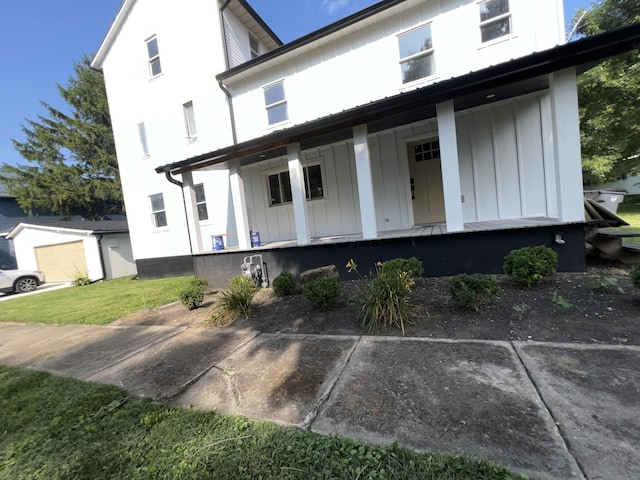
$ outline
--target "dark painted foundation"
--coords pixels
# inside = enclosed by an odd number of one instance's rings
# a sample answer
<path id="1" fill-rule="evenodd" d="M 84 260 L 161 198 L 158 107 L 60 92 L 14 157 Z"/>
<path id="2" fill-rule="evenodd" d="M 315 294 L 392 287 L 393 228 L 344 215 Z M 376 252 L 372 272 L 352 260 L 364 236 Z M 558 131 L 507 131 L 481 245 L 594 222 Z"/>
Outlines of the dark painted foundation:
<path id="1" fill-rule="evenodd" d="M 271 281 L 285 269 L 298 277 L 302 271 L 324 265 L 335 264 L 343 280 L 358 278 L 356 274 L 347 272 L 346 263 L 353 258 L 362 273 L 368 272 L 377 262 L 399 257 L 407 258 L 414 256 L 423 262 L 426 276 L 447 276 L 463 273 L 484 273 L 497 274 L 502 273 L 503 258 L 511 250 L 525 246 L 547 245 L 558 253 L 559 271 L 569 272 L 586 271 L 584 224 L 563 225 L 476 232 L 469 232 L 407 238 L 382 239 L 270 249 L 266 246 L 252 251 L 238 251 L 228 250 L 193 256 L 193 266 L 196 277 L 207 279 L 211 288 L 222 288 L 228 286 L 230 279 L 241 273 L 241 265 L 245 256 L 261 254 Z M 556 234 L 561 234 L 564 244 L 556 243 Z M 169 259 L 161 259 L 166 263 Z"/>
<path id="2" fill-rule="evenodd" d="M 194 260 L 192 256 L 188 255 L 186 256 L 168 257 L 136 260 L 136 264 L 139 278 L 143 280 L 153 279 L 168 278 L 182 276 L 194 275 Z"/>

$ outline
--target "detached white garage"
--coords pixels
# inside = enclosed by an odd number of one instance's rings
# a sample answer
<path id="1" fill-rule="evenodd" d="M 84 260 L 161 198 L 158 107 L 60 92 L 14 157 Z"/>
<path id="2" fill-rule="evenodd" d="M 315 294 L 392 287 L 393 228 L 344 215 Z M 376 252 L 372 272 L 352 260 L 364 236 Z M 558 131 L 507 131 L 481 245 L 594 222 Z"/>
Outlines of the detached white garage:
<path id="1" fill-rule="evenodd" d="M 115 278 L 137 274 L 126 221 L 59 221 L 43 224 L 21 223 L 10 232 L 7 238 L 12 239 L 19 269 L 36 269 L 44 272 L 46 282 L 66 282 L 85 275 L 93 281 Z"/>

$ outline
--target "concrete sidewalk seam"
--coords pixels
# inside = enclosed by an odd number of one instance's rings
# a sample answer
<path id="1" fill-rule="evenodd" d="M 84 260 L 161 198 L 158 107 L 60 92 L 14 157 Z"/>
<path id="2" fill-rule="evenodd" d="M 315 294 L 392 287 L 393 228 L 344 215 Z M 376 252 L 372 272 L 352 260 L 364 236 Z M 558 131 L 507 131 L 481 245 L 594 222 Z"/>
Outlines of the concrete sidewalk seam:
<path id="1" fill-rule="evenodd" d="M 362 336 L 359 336 L 354 344 L 351 348 L 340 370 L 334 379 L 332 383 L 319 398 L 314 407 L 305 418 L 300 427 L 306 430 L 311 430 L 312 425 L 320 415 L 324 406 L 328 401 L 336 386 L 339 380 L 342 376 L 353 355 L 360 343 Z"/>
<path id="2" fill-rule="evenodd" d="M 228 374 L 227 370 L 217 366 L 217 364 L 223 362 L 227 358 L 263 334 L 259 331 L 255 335 L 248 339 L 240 345 L 238 347 L 222 357 L 217 359 L 210 365 L 179 388 L 177 392 L 169 396 L 163 396 L 156 399 L 159 401 L 168 401 L 182 394 L 187 390 L 201 378 L 214 368 L 220 371 L 224 374 Z"/>
<path id="3" fill-rule="evenodd" d="M 535 390 L 537 395 L 548 414 L 552 420 L 556 430 L 563 442 L 567 451 L 577 466 L 584 480 L 588 479 L 588 476 L 584 467 L 576 455 L 573 447 L 565 431 L 558 419 L 545 399 L 542 391 L 521 355 L 516 343 L 512 341 L 510 344 L 516 356 L 525 372 L 527 377 L 531 383 Z"/>
<path id="4" fill-rule="evenodd" d="M 511 341 L 511 343 L 517 346 L 538 346 L 569 349 L 580 350 L 603 350 L 626 351 L 640 351 L 640 346 L 634 345 L 609 344 L 605 343 L 591 344 L 586 344 L 563 342 L 551 342 L 537 341 Z"/>

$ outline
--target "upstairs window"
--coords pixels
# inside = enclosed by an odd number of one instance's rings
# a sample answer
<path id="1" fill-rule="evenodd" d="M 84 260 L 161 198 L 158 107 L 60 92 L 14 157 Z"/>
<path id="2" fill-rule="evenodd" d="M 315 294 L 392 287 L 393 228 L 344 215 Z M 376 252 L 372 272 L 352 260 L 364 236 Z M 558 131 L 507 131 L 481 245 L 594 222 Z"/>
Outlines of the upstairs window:
<path id="1" fill-rule="evenodd" d="M 149 196 L 150 201 L 151 209 L 153 220 L 153 225 L 157 228 L 163 227 L 167 226 L 167 219 L 166 215 L 164 202 L 162 193 L 160 193 Z"/>
<path id="2" fill-rule="evenodd" d="M 398 37 L 399 45 L 400 63 L 401 67 L 403 84 L 427 77 L 435 74 L 435 69 L 433 55 L 434 52 L 431 33 L 431 25 L 426 25 L 401 35 Z"/>
<path id="3" fill-rule="evenodd" d="M 268 176 L 268 183 L 270 195 L 270 205 L 278 205 L 292 202 L 292 196 L 290 178 L 288 171 L 285 171 L 274 174 Z M 307 200 L 311 200 L 324 198 L 322 175 L 321 165 L 312 165 L 303 167 L 304 182 L 305 184 L 305 195 Z"/>
<path id="4" fill-rule="evenodd" d="M 259 43 L 257 39 L 251 34 L 249 33 L 248 38 L 249 36 L 249 43 L 251 59 L 253 59 L 259 56 Z"/>
<path id="5" fill-rule="evenodd" d="M 509 10 L 509 4 L 508 0 L 489 0 L 479 4 L 480 12 L 480 24 L 482 43 L 487 42 L 511 34 L 511 16 Z"/>
<path id="6" fill-rule="evenodd" d="M 189 141 L 193 141 L 197 139 L 197 131 L 193 103 L 189 102 L 183 105 L 183 111 L 187 138 Z"/>
<path id="7" fill-rule="evenodd" d="M 194 186 L 194 187 L 198 217 L 200 221 L 208 220 L 208 214 L 204 189 L 203 184 L 199 184 Z"/>
<path id="8" fill-rule="evenodd" d="M 158 75 L 162 72 L 161 68 L 159 52 L 157 39 L 154 35 L 153 37 L 146 41 L 147 48 L 148 54 L 148 59 L 150 76 L 154 77 Z"/>
<path id="9" fill-rule="evenodd" d="M 283 81 L 264 87 L 265 107 L 267 111 L 269 125 L 276 124 L 288 120 L 288 113 Z"/>
<path id="10" fill-rule="evenodd" d="M 142 122 L 137 125 L 140 144 L 143 156 L 144 157 L 148 157 L 149 155 L 149 151 L 146 132 L 145 126 L 144 122 Z"/>

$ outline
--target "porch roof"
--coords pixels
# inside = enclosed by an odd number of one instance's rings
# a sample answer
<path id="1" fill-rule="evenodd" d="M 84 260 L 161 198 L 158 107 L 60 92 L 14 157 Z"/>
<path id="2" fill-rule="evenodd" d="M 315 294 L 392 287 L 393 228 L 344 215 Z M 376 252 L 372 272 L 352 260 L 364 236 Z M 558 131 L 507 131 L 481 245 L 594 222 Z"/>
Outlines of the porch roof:
<path id="1" fill-rule="evenodd" d="M 285 129 L 260 137 L 156 168 L 157 173 L 178 174 L 213 166 L 233 160 L 254 156 L 256 161 L 283 154 L 286 145 L 298 142 L 312 142 L 322 137 L 335 141 L 352 137 L 349 129 L 357 125 L 370 123 L 395 117 L 400 121 L 406 121 L 409 114 L 413 121 L 432 117 L 435 113 L 435 105 L 444 101 L 466 99 L 465 107 L 476 102 L 486 103 L 486 92 L 512 85 L 524 85 L 532 91 L 540 88 L 541 77 L 568 67 L 579 67 L 585 70 L 605 59 L 640 47 L 640 22 L 628 26 L 585 38 L 547 50 L 434 84 L 423 88 L 389 97 Z M 495 102 L 499 97 L 490 99 Z"/>

